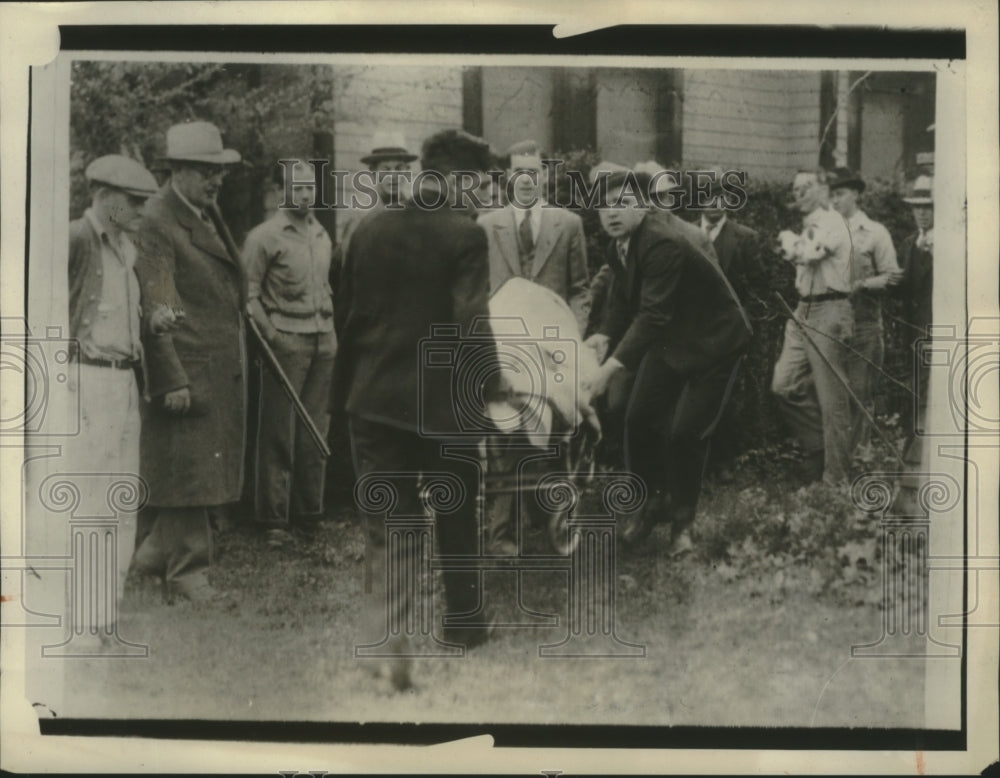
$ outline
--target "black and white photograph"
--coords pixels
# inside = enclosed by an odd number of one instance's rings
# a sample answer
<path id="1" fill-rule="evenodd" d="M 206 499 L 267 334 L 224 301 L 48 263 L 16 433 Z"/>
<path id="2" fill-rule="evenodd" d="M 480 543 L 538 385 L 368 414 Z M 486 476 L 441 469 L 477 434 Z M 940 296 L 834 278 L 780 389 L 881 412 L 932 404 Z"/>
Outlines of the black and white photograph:
<path id="1" fill-rule="evenodd" d="M 362 770 L 389 765 L 324 755 L 322 746 L 437 745 L 488 734 L 493 747 L 445 763 L 449 770 L 503 772 L 500 752 L 529 754 L 516 770 L 743 771 L 752 752 L 764 771 L 978 772 L 994 761 L 998 633 L 996 493 L 1000 314 L 997 303 L 997 145 L 995 73 L 981 64 L 996 60 L 996 12 L 971 2 L 910 27 L 813 25 L 591 25 L 552 36 L 552 25 L 294 26 L 270 39 L 267 13 L 231 28 L 161 15 L 159 25 L 67 21 L 48 60 L 27 59 L 4 119 L 3 358 L 3 709 L 35 751 L 4 755 L 5 767 L 22 772 L 101 743 L 90 769 Z M 143 761 L 132 749 L 144 740 L 205 750 Z M 619 749 L 611 762 L 591 762 L 580 749 Z M 543 748 L 572 750 L 540 763 Z"/>

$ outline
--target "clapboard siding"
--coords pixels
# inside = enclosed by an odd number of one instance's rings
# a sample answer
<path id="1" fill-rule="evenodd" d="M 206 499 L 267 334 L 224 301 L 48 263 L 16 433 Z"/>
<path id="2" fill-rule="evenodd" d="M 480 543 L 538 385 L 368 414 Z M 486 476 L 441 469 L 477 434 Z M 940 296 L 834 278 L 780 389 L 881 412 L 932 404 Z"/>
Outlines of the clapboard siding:
<path id="1" fill-rule="evenodd" d="M 684 75 L 683 149 L 685 167 L 720 166 L 743 169 L 755 178 L 785 179 L 798 168 L 814 166 L 817 161 L 820 113 L 819 100 L 820 75 L 818 71 L 800 72 L 777 71 L 687 70 Z"/>

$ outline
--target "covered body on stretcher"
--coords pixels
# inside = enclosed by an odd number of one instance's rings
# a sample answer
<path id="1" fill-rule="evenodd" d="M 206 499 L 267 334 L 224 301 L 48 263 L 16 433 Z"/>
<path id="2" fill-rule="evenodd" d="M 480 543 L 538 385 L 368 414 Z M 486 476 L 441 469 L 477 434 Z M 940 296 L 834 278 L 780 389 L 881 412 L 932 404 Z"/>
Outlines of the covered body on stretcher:
<path id="1" fill-rule="evenodd" d="M 591 384 L 598 367 L 595 351 L 584 345 L 572 310 L 559 296 L 544 287 L 521 278 L 512 278 L 494 293 L 489 301 L 490 325 L 496 342 L 502 393 L 488 405 L 488 414 L 499 432 L 501 447 L 504 438 L 542 450 L 556 448 L 558 456 L 541 460 L 545 472 L 559 471 L 580 475 L 592 466 L 594 447 L 600 437 L 600 427 L 591 402 Z M 534 488 L 534 483 L 518 481 L 525 470 L 517 467 L 516 460 L 539 455 L 541 451 L 525 451 L 522 444 L 519 454 L 509 453 L 498 462 L 497 456 L 490 456 L 492 474 L 487 491 Z M 494 440 L 489 445 L 496 449 L 499 441 Z"/>

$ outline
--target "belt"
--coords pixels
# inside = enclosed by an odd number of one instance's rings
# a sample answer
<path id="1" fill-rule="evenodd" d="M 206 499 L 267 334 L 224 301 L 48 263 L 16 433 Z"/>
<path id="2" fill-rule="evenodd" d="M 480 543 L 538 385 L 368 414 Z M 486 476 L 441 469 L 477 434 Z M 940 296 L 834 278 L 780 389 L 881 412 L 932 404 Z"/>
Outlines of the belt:
<path id="1" fill-rule="evenodd" d="M 812 303 L 836 300 L 843 300 L 848 299 L 848 294 L 843 292 L 829 292 L 824 294 L 801 296 L 799 299 L 800 302 Z"/>
<path id="2" fill-rule="evenodd" d="M 140 363 L 139 359 L 131 359 L 109 360 L 92 358 L 82 355 L 76 355 L 76 359 L 80 364 L 118 369 L 127 370 L 132 370 L 138 367 Z"/>

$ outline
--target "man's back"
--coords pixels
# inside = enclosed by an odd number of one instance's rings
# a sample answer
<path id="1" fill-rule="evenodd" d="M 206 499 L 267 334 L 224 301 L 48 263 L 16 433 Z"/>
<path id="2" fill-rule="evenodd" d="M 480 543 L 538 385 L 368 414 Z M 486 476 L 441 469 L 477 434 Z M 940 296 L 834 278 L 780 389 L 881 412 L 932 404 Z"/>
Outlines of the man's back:
<path id="1" fill-rule="evenodd" d="M 489 274 L 486 234 L 467 217 L 444 209 L 429 212 L 411 203 L 401 210 L 388 210 L 364 220 L 355 231 L 348 250 L 338 302 L 340 341 L 335 379 L 335 401 L 349 413 L 412 430 L 418 430 L 418 401 L 424 396 L 425 430 L 452 432 L 451 384 L 449 370 L 422 370 L 420 342 L 431 335 L 433 326 L 458 325 L 458 331 L 442 342 L 454 343 L 458 336 L 468 336 L 474 319 L 487 316 Z"/>

